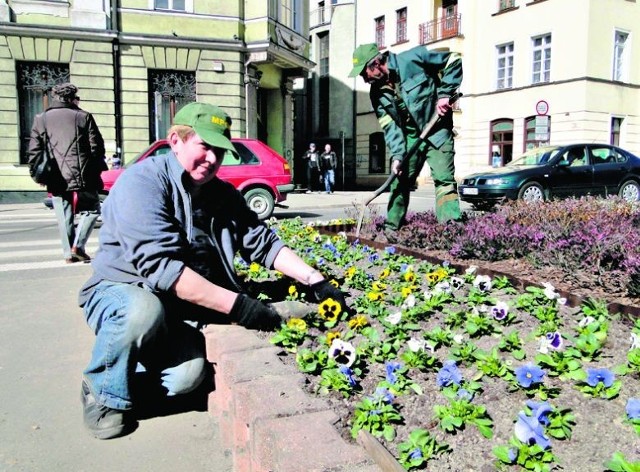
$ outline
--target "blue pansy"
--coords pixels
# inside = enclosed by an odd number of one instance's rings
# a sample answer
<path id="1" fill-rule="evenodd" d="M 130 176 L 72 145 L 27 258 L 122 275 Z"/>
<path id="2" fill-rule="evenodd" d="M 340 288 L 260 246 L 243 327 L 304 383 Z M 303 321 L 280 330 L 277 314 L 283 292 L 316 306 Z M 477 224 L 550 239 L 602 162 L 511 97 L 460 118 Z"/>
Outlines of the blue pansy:
<path id="1" fill-rule="evenodd" d="M 615 379 L 615 375 L 609 370 L 605 368 L 586 368 L 587 377 L 586 382 L 589 386 L 594 387 L 601 383 L 607 388 L 611 387 Z"/>
<path id="2" fill-rule="evenodd" d="M 526 404 L 532 412 L 532 417 L 538 420 L 542 424 L 546 426 L 550 423 L 548 416 L 554 409 L 548 402 L 535 402 L 530 400 L 526 402 Z"/>
<path id="3" fill-rule="evenodd" d="M 397 377 L 394 372 L 402 368 L 402 364 L 396 361 L 390 361 L 385 363 L 386 373 L 386 379 L 389 383 L 393 385 L 397 382 Z"/>
<path id="4" fill-rule="evenodd" d="M 456 394 L 459 399 L 464 400 L 471 401 L 473 398 L 473 393 L 468 391 L 468 390 L 462 388 L 458 390 Z"/>
<path id="5" fill-rule="evenodd" d="M 462 381 L 462 375 L 457 366 L 455 362 L 450 360 L 445 362 L 442 367 L 438 373 L 436 378 L 437 384 L 440 388 L 450 386 L 453 384 L 459 385 Z"/>
<path id="6" fill-rule="evenodd" d="M 424 457 L 420 448 L 416 447 L 416 448 L 412 450 L 409 454 L 409 460 L 414 460 L 421 459 Z"/>
<path id="7" fill-rule="evenodd" d="M 640 419 L 640 398 L 629 398 L 626 405 L 626 412 L 628 419 L 633 420 Z"/>
<path id="8" fill-rule="evenodd" d="M 346 376 L 349 384 L 352 387 L 357 385 L 357 383 L 354 377 L 354 371 L 350 368 L 345 365 L 341 365 L 339 368 L 340 373 L 341 373 Z"/>
<path id="9" fill-rule="evenodd" d="M 550 442 L 549 437 L 545 436 L 543 427 L 538 420 L 533 417 L 529 417 L 522 412 L 518 413 L 518 419 L 515 425 L 515 436 L 522 442 L 530 446 L 537 444 L 544 449 L 550 448 Z"/>
<path id="10" fill-rule="evenodd" d="M 396 248 L 392 246 L 389 246 L 385 247 L 385 252 L 389 254 L 395 254 L 396 252 Z"/>
<path id="11" fill-rule="evenodd" d="M 394 401 L 394 396 L 387 388 L 381 387 L 377 387 L 374 394 L 371 398 L 374 403 L 382 402 L 390 404 Z"/>
<path id="12" fill-rule="evenodd" d="M 525 388 L 529 388 L 533 384 L 541 383 L 543 378 L 545 374 L 545 371 L 536 365 L 532 363 L 528 363 L 515 369 L 515 373 L 517 381 L 519 385 Z"/>
<path id="13" fill-rule="evenodd" d="M 379 256 L 378 253 L 372 253 L 368 258 L 369 262 L 373 263 L 379 260 Z"/>

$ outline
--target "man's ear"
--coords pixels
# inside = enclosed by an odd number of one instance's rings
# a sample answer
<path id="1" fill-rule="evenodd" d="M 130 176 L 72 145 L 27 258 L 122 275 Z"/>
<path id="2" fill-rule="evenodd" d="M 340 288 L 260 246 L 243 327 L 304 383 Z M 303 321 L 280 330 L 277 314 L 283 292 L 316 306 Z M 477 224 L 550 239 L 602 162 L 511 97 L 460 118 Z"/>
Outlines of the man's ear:
<path id="1" fill-rule="evenodd" d="M 173 131 L 168 134 L 167 139 L 168 142 L 172 150 L 175 152 L 177 146 L 183 142 L 183 141 L 180 137 L 177 132 Z"/>

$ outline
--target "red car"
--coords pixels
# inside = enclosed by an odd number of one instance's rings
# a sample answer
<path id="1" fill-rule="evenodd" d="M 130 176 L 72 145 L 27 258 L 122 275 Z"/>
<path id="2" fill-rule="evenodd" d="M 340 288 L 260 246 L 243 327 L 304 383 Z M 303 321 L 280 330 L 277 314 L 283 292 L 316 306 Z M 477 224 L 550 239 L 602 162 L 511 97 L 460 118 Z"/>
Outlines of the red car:
<path id="1" fill-rule="evenodd" d="M 243 194 L 250 208 L 257 213 L 261 220 L 267 219 L 272 215 L 275 204 L 286 200 L 286 194 L 294 190 L 290 166 L 284 158 L 271 148 L 257 139 L 251 139 L 233 138 L 232 141 L 240 158 L 240 162 L 229 154 L 225 157 L 217 175 L 223 180 L 229 182 Z M 107 194 L 114 184 L 116 180 L 126 168 L 151 156 L 164 154 L 170 151 L 170 146 L 164 138 L 156 141 L 121 168 L 104 171 L 101 175 L 104 185 L 103 193 Z"/>

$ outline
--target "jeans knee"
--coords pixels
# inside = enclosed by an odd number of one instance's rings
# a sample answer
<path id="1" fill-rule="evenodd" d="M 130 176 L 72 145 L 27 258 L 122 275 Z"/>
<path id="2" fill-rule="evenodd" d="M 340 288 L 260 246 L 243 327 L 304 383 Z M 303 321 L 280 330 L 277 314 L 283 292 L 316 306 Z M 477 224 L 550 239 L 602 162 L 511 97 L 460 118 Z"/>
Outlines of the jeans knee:
<path id="1" fill-rule="evenodd" d="M 140 290 L 130 299 L 128 309 L 129 313 L 128 320 L 128 332 L 135 338 L 148 335 L 157 332 L 160 327 L 164 325 L 165 311 L 164 306 L 158 298 L 153 294 L 145 290 Z"/>
<path id="2" fill-rule="evenodd" d="M 205 368 L 207 364 L 204 358 L 195 358 L 184 362 L 177 366 L 166 369 L 163 373 L 162 378 L 162 384 L 167 390 L 169 396 L 184 394 L 188 393 L 194 390 L 203 382 L 206 373 Z"/>

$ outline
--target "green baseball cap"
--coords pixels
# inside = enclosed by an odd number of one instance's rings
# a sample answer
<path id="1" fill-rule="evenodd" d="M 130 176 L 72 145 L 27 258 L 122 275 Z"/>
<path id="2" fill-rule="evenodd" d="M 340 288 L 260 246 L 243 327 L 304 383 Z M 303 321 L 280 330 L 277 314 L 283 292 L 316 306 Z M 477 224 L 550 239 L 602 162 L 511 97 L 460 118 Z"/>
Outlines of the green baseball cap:
<path id="1" fill-rule="evenodd" d="M 377 56 L 379 54 L 379 50 L 376 43 L 369 43 L 358 46 L 355 50 L 353 54 L 353 68 L 349 74 L 349 77 L 356 77 L 361 74 L 367 63 Z"/>
<path id="2" fill-rule="evenodd" d="M 235 148 L 230 140 L 230 134 L 231 118 L 222 109 L 217 106 L 200 102 L 192 102 L 181 108 L 176 114 L 173 121 L 173 125 L 184 125 L 192 127 L 201 139 L 206 143 L 212 146 L 222 148 L 231 151 L 237 157 Z"/>

